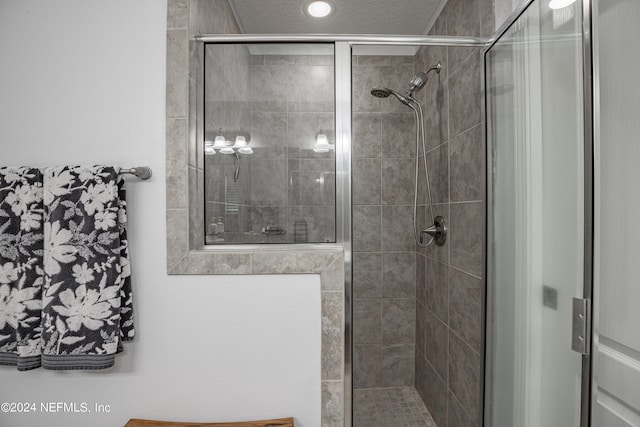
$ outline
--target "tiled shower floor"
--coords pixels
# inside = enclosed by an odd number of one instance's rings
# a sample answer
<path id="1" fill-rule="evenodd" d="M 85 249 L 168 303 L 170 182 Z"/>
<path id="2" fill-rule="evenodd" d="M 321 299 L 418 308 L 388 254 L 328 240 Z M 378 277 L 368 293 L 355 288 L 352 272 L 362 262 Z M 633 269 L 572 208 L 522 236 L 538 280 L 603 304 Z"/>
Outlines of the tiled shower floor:
<path id="1" fill-rule="evenodd" d="M 360 389 L 354 390 L 354 427 L 437 427 L 430 414 L 414 387 L 398 387 L 396 388 L 382 388 Z"/>

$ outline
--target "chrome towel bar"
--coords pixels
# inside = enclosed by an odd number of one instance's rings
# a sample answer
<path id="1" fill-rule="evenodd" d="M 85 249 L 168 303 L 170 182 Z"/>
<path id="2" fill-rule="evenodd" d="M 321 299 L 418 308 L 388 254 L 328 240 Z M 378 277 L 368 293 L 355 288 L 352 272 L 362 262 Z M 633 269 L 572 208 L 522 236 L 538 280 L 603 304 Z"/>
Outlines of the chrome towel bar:
<path id="1" fill-rule="evenodd" d="M 143 180 L 148 180 L 152 175 L 152 171 L 150 167 L 144 166 L 137 166 L 139 167 L 128 168 L 130 169 L 120 168 L 118 174 L 130 174 L 135 176 Z"/>

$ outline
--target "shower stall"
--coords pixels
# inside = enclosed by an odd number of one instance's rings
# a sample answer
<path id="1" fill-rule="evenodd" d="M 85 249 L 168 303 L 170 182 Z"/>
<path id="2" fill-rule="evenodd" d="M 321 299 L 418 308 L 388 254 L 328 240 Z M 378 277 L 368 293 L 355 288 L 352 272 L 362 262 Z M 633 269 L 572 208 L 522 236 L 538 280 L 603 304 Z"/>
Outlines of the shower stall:
<path id="1" fill-rule="evenodd" d="M 464 423 L 472 422 L 469 415 L 477 413 L 480 407 L 482 296 L 483 160 L 479 63 L 479 49 L 467 46 L 446 46 L 435 42 L 404 55 L 355 55 L 352 62 L 353 244 L 353 420 L 355 426 L 394 425 L 446 425 L 449 414 Z M 439 223 L 443 231 L 439 245 L 423 230 Z M 412 93 L 417 102 L 410 101 L 414 78 L 428 72 L 424 87 Z M 448 35 L 442 19 L 434 24 L 433 34 Z M 380 99 L 370 96 L 375 95 L 391 95 Z M 428 412 L 419 406 L 423 401 Z"/>
<path id="2" fill-rule="evenodd" d="M 345 36 L 345 40 L 314 37 L 290 38 L 274 36 L 202 36 L 204 73 L 200 115 L 204 171 L 204 243 L 217 246 L 242 243 L 305 244 L 339 243 L 344 249 L 347 338 L 345 360 L 345 424 L 359 426 L 392 425 L 445 425 L 448 416 L 477 423 L 481 415 L 482 339 L 483 155 L 483 149 L 479 38 L 448 35 L 441 20 L 433 27 L 434 36 L 393 38 Z"/>
<path id="3" fill-rule="evenodd" d="M 590 293 L 591 189 L 590 56 L 588 47 L 588 12 L 579 1 L 556 11 L 540 0 L 528 1 L 493 38 L 480 17 L 472 38 L 446 19 L 455 10 L 439 15 L 428 36 L 200 35 L 194 39 L 204 45 L 205 94 L 201 95 L 201 146 L 205 153 L 205 231 L 207 245 L 254 243 L 342 245 L 345 263 L 344 426 L 464 426 L 585 426 L 588 419 L 589 367 L 588 347 L 572 334 L 578 318 L 587 318 Z M 577 336 L 587 341 L 588 327 Z"/>

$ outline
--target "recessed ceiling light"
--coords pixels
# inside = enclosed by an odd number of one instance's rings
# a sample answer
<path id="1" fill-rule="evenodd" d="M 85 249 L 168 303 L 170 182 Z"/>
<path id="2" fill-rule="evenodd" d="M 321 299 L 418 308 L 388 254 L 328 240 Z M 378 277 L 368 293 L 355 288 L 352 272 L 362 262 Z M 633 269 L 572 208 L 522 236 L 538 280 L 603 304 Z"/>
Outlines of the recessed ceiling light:
<path id="1" fill-rule="evenodd" d="M 326 17 L 330 15 L 335 11 L 335 7 L 331 2 L 325 1 L 311 1 L 304 4 L 303 11 L 309 16 L 315 18 L 322 18 Z"/>

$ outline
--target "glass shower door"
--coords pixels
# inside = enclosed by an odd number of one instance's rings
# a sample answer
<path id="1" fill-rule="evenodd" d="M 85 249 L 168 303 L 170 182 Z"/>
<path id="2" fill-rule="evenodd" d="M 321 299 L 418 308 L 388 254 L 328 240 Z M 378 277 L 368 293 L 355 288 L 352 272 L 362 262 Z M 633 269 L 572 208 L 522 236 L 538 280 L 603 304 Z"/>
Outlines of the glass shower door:
<path id="1" fill-rule="evenodd" d="M 558 1 L 539 0 L 533 2 L 485 54 L 488 165 L 487 246 L 487 321 L 485 425 L 493 427 L 576 427 L 580 425 L 582 374 L 582 355 L 572 350 L 572 298 L 583 298 L 584 276 L 584 159 L 582 6 L 580 1 L 555 9 L 550 8 Z"/>

